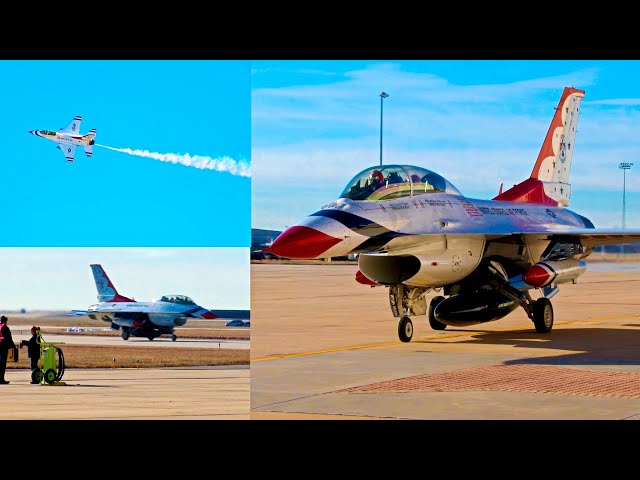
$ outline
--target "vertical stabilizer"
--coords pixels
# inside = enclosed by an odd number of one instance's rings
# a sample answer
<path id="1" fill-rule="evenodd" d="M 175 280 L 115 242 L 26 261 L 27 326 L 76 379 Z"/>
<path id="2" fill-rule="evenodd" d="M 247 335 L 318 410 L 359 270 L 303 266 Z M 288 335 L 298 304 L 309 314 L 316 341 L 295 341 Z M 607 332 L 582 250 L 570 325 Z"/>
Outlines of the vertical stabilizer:
<path id="1" fill-rule="evenodd" d="M 571 187 L 569 180 L 581 102 L 586 92 L 569 86 L 565 87 L 548 130 L 530 177 L 526 180 L 506 191 L 499 194 L 494 200 L 540 203 L 547 205 L 560 206 L 568 206 L 571 193 Z"/>
<path id="2" fill-rule="evenodd" d="M 103 302 L 134 302 L 132 299 L 119 295 L 113 284 L 111 282 L 103 268 L 98 264 L 92 264 L 91 266 L 98 294 L 98 301 Z"/>

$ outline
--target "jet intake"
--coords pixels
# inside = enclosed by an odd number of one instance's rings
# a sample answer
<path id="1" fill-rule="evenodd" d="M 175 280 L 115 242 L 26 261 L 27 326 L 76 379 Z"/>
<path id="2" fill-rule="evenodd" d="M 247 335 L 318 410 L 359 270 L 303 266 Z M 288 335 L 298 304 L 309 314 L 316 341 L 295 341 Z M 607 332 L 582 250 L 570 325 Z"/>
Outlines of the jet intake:
<path id="1" fill-rule="evenodd" d="M 361 272 L 368 279 L 383 285 L 393 285 L 403 283 L 410 286 L 425 287 L 439 287 L 457 282 L 469 275 L 478 265 L 481 259 L 485 241 L 483 236 L 470 237 L 447 235 L 447 249 L 427 254 L 418 254 L 390 255 L 385 253 L 371 254 L 361 253 L 359 257 L 358 265 Z"/>
<path id="2" fill-rule="evenodd" d="M 380 285 L 376 282 L 371 280 L 364 276 L 360 270 L 357 270 L 355 276 L 355 280 L 359 283 L 366 285 L 373 286 L 377 286 Z"/>
<path id="3" fill-rule="evenodd" d="M 522 276 L 522 281 L 528 285 L 538 288 L 544 287 L 548 285 L 570 282 L 575 280 L 586 271 L 586 262 L 582 260 L 577 260 L 572 258 L 562 259 L 564 260 L 538 262 L 529 268 Z"/>
<path id="4" fill-rule="evenodd" d="M 461 327 L 468 326 L 500 319 L 512 312 L 519 306 L 519 302 L 498 292 L 489 292 L 462 294 L 453 295 L 439 303 L 434 310 L 434 316 L 440 322 L 447 325 Z"/>
<path id="5" fill-rule="evenodd" d="M 359 257 L 359 272 L 364 278 L 382 285 L 393 285 L 402 283 L 417 274 L 420 270 L 421 266 L 421 262 L 418 257 L 411 255 L 400 255 L 396 256 L 373 254 L 361 254 Z M 358 273 L 355 278 L 361 283 L 364 283 L 358 279 Z"/>

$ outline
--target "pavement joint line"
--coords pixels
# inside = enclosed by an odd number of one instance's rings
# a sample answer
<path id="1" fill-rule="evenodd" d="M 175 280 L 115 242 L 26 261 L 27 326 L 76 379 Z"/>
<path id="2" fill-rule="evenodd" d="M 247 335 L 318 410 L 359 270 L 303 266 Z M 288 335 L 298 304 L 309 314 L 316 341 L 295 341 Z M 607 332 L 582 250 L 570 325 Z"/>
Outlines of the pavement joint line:
<path id="1" fill-rule="evenodd" d="M 318 355 L 322 354 L 365 349 L 376 348 L 399 345 L 403 344 L 404 342 L 397 341 L 393 342 L 374 344 L 345 347 L 308 352 L 295 353 L 289 354 L 275 355 L 253 359 L 250 360 L 250 363 L 266 361 L 296 357 Z M 606 317 L 587 319 L 575 319 L 556 323 L 556 325 L 568 325 L 577 322 L 594 322 L 610 320 L 619 320 L 629 318 L 639 318 L 640 314 L 631 314 L 613 317 Z M 447 339 L 475 335 L 480 333 L 476 331 L 464 332 L 442 336 L 438 336 L 424 337 L 413 341 L 412 343 L 425 343 L 432 340 Z M 524 331 L 522 326 L 517 328 L 513 328 L 498 330 L 490 333 L 500 333 L 505 332 Z"/>

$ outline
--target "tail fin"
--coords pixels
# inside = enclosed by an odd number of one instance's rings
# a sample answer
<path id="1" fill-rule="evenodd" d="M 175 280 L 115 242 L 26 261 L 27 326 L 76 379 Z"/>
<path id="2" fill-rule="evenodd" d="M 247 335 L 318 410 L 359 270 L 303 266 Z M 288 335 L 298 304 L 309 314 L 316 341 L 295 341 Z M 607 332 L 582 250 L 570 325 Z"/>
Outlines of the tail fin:
<path id="1" fill-rule="evenodd" d="M 93 153 L 93 145 L 83 145 L 83 150 L 84 148 L 85 154 L 89 157 L 91 157 Z"/>
<path id="2" fill-rule="evenodd" d="M 92 270 L 98 294 L 98 301 L 103 302 L 132 302 L 135 300 L 119 295 L 103 268 L 98 264 L 91 264 L 90 266 Z"/>
<path id="3" fill-rule="evenodd" d="M 569 179 L 578 121 L 580 105 L 586 91 L 570 87 L 565 87 L 557 107 L 541 149 L 531 174 L 530 178 L 499 194 L 494 200 L 517 202 L 528 202 L 556 206 L 568 206 L 571 193 Z"/>
<path id="4" fill-rule="evenodd" d="M 83 139 L 93 140 L 95 137 L 97 133 L 97 130 L 94 128 L 92 128 L 88 133 L 82 136 Z"/>

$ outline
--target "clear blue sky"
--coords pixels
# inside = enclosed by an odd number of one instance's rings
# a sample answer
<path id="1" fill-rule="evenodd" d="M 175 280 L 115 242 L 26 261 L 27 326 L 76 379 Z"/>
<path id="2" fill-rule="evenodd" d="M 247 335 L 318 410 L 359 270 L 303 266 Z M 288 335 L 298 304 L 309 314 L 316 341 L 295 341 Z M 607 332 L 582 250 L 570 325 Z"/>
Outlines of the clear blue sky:
<path id="1" fill-rule="evenodd" d="M 0 209 L 0 246 L 250 246 L 251 182 L 250 177 L 168 163 L 94 147 L 93 157 L 89 159 L 79 147 L 74 162 L 69 164 L 53 142 L 28 134 L 29 130 L 57 130 L 65 126 L 77 115 L 83 116 L 81 134 L 97 128 L 96 143 L 114 147 L 147 150 L 153 152 L 197 155 L 251 162 L 250 62 L 225 60 L 195 61 L 122 61 L 108 60 L 74 61 L 0 60 L 0 130 L 4 139 L 0 163 L 2 183 Z"/>
<path id="2" fill-rule="evenodd" d="M 379 164 L 380 91 L 390 94 L 384 101 L 383 162 L 424 166 L 445 176 L 465 195 L 474 198 L 493 198 L 503 181 L 506 188 L 529 177 L 565 85 L 586 90 L 580 114 L 571 174 L 572 196 L 569 208 L 591 219 L 597 227 L 621 228 L 623 175 L 619 162 L 636 163 L 626 176 L 626 228 L 640 228 L 640 61 L 484 60 L 346 61 L 260 61 L 252 62 L 252 227 L 279 230 L 295 223 L 337 197 L 351 177 L 364 168 Z"/>
<path id="3" fill-rule="evenodd" d="M 14 311 L 23 308 L 30 310 L 60 310 L 85 309 L 97 302 L 97 292 L 90 265 L 94 263 L 101 264 L 119 293 L 139 301 L 150 301 L 166 294 L 182 294 L 190 297 L 201 306 L 212 309 L 233 309 L 248 310 L 250 306 L 250 256 L 248 247 L 174 248 L 104 247 L 39 248 L 8 247 L 0 249 L 0 312 Z"/>

